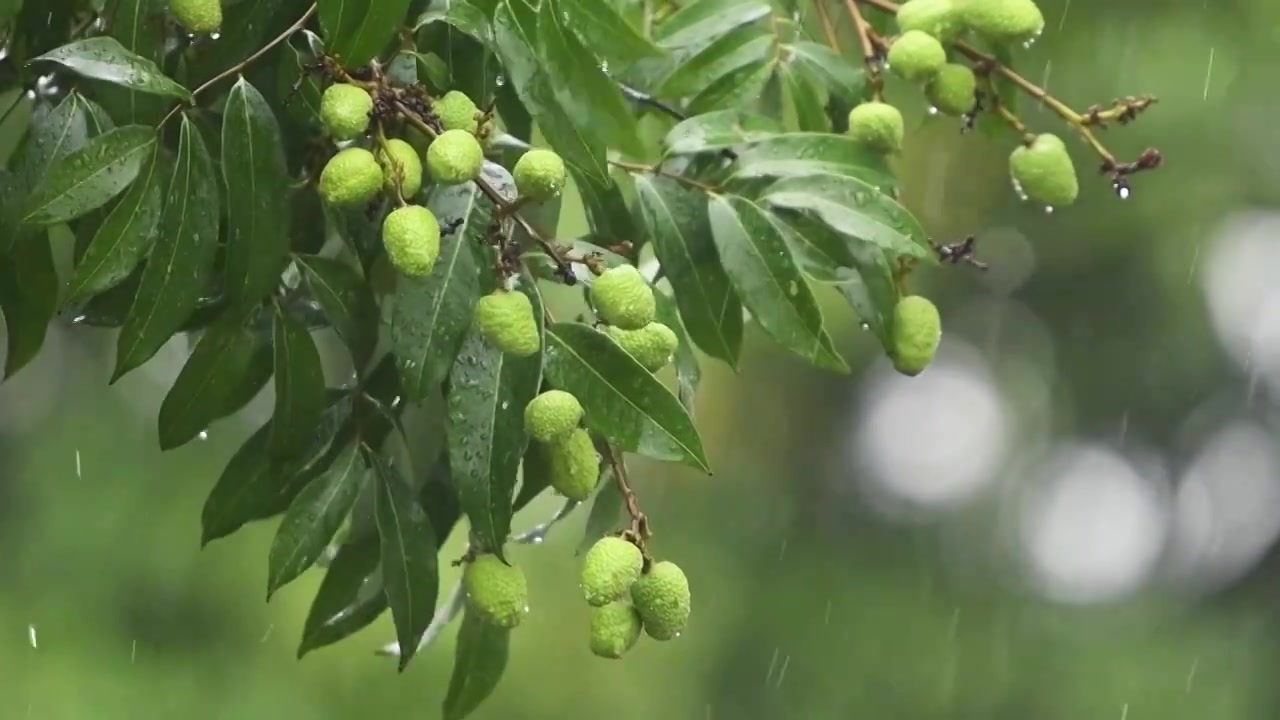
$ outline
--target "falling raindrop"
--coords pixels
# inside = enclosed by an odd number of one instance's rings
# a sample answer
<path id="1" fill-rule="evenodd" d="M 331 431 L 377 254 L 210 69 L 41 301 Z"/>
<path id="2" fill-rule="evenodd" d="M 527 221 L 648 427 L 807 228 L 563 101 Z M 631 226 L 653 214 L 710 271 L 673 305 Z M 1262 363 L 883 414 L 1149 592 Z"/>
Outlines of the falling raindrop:
<path id="1" fill-rule="evenodd" d="M 931 116 L 935 116 L 939 114 L 938 108 L 930 105 L 927 109 L 927 114 Z"/>
<path id="2" fill-rule="evenodd" d="M 1117 193 L 1120 199 L 1125 200 L 1129 199 L 1131 193 L 1131 189 L 1127 186 L 1123 186 L 1117 189 Z"/>
<path id="3" fill-rule="evenodd" d="M 1025 202 L 1029 200 L 1029 198 L 1022 186 L 1016 179 L 1011 178 L 1012 188 L 1021 201 Z"/>
<path id="4" fill-rule="evenodd" d="M 607 60 L 601 60 L 600 65 L 601 72 L 608 73 L 609 69 L 609 65 Z"/>
<path id="5" fill-rule="evenodd" d="M 209 35 L 209 38 L 214 41 L 215 41 L 219 40 L 221 36 L 221 32 L 214 32 Z"/>
<path id="6" fill-rule="evenodd" d="M 1052 205 L 1047 205 L 1043 208 L 1046 215 L 1050 215 L 1054 213 L 1055 209 Z"/>

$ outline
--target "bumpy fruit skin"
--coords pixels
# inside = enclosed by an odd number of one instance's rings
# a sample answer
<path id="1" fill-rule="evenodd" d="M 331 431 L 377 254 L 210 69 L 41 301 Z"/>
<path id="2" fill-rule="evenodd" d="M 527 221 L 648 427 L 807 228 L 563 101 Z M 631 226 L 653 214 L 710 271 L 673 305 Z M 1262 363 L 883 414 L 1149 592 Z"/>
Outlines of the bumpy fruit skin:
<path id="1" fill-rule="evenodd" d="M 896 370 L 904 375 L 913 376 L 920 374 L 933 359 L 941 338 L 941 320 L 936 306 L 929 300 L 921 296 L 906 296 L 899 301 L 894 310 L 893 341 L 892 359 Z"/>
<path id="2" fill-rule="evenodd" d="M 640 636 L 643 625 L 640 615 L 631 605 L 622 602 L 593 609 L 590 624 L 590 641 L 589 646 L 593 654 L 599 657 L 609 659 L 619 659 L 635 645 Z"/>
<path id="3" fill-rule="evenodd" d="M 896 17 L 898 27 L 904 33 L 913 30 L 923 31 L 943 41 L 948 41 L 957 37 L 964 29 L 961 14 L 956 4 L 964 0 L 910 0 L 899 7 Z"/>
<path id="4" fill-rule="evenodd" d="M 347 148 L 340 151 L 331 158 L 322 170 L 319 185 L 319 192 L 326 202 L 334 206 L 350 206 L 361 205 L 372 199 L 383 186 L 383 172 L 373 154 L 368 150 L 361 148 Z"/>
<path id="5" fill-rule="evenodd" d="M 368 129 L 373 103 L 372 98 L 366 90 L 354 85 L 342 83 L 329 86 L 322 95 L 320 117 L 326 129 L 332 137 L 338 140 L 351 140 L 364 134 Z"/>
<path id="6" fill-rule="evenodd" d="M 483 150 L 475 136 L 464 130 L 447 130 L 439 135 L 431 144 L 426 155 L 428 169 L 433 179 L 442 184 L 456 184 L 473 180 L 478 176 L 483 162 Z"/>
<path id="7" fill-rule="evenodd" d="M 691 596 L 688 581 L 683 571 L 675 564 L 669 561 L 655 563 L 631 588 L 632 600 L 643 621 L 645 632 L 654 640 L 665 641 L 677 637 L 686 627 L 691 611 Z"/>
<path id="8" fill-rule="evenodd" d="M 411 199 L 417 195 L 421 187 L 423 170 L 421 158 L 417 152 L 409 143 L 397 138 L 388 140 L 385 150 L 380 149 L 377 156 L 384 173 L 386 185 L 389 192 L 394 192 L 395 187 L 396 169 L 400 171 L 400 195 L 406 199 Z"/>
<path id="9" fill-rule="evenodd" d="M 466 598 L 471 608 L 488 623 L 505 628 L 513 628 L 519 625 L 528 611 L 528 592 L 526 579 L 522 570 L 504 563 L 494 555 L 483 555 L 468 563 L 464 571 L 463 582 Z"/>
<path id="10" fill-rule="evenodd" d="M 460 91 L 453 90 L 432 102 L 431 109 L 437 115 L 444 130 L 461 130 L 475 134 L 478 128 L 477 117 L 479 110 L 477 106 L 469 96 Z"/>
<path id="11" fill-rule="evenodd" d="M 538 352 L 540 343 L 531 301 L 524 293 L 516 291 L 498 290 L 480 299 L 477 305 L 475 318 L 480 332 L 489 343 L 503 352 L 520 357 L 528 357 Z"/>
<path id="12" fill-rule="evenodd" d="M 561 157 L 553 151 L 542 149 L 534 149 L 526 152 L 519 158 L 513 168 L 513 176 L 519 195 L 535 201 L 541 201 L 549 199 L 560 193 L 566 181 L 566 167 Z"/>
<path id="13" fill-rule="evenodd" d="M 583 417 L 583 409 L 576 396 L 561 390 L 549 390 L 540 394 L 528 403 L 524 412 L 524 423 L 527 431 L 537 442 L 548 443 L 564 439 L 577 428 Z"/>
<path id="14" fill-rule="evenodd" d="M 955 116 L 963 115 L 971 111 L 975 105 L 976 77 L 971 68 L 965 64 L 946 64 L 926 85 L 926 95 L 931 104 L 944 114 Z"/>
<path id="15" fill-rule="evenodd" d="M 663 323 L 653 322 L 637 330 L 627 330 L 613 326 L 606 327 L 606 331 L 622 349 L 628 353 L 650 372 L 656 372 L 667 365 L 679 343 L 678 338 L 673 330 Z"/>
<path id="16" fill-rule="evenodd" d="M 171 0 L 170 8 L 176 20 L 191 33 L 209 33 L 219 30 L 223 15 L 220 0 Z"/>
<path id="17" fill-rule="evenodd" d="M 904 121 L 900 111 L 895 107 L 886 103 L 875 101 L 860 103 L 850 111 L 848 116 L 849 134 L 855 141 L 871 150 L 883 153 L 895 153 L 901 150 L 904 134 Z"/>
<path id="18" fill-rule="evenodd" d="M 602 607 L 622 598 L 641 575 L 643 564 L 643 555 L 636 545 L 620 537 L 608 536 L 596 542 L 584 556 L 580 580 L 585 599 L 592 607 Z"/>
<path id="19" fill-rule="evenodd" d="M 946 63 L 946 52 L 939 40 L 933 36 L 921 30 L 910 30 L 899 36 L 890 47 L 886 57 L 890 68 L 901 77 L 912 82 L 920 82 L 927 81 L 939 72 Z"/>
<path id="20" fill-rule="evenodd" d="M 421 206 L 411 205 L 398 208 L 387 215 L 383 225 L 383 241 L 389 260 L 404 275 L 412 277 L 423 277 L 430 274 L 438 257 L 440 248 L 440 229 L 437 219 L 431 211 Z"/>
<path id="21" fill-rule="evenodd" d="M 652 290 L 638 269 L 631 265 L 621 265 L 607 270 L 596 279 L 592 287 L 591 296 L 600 317 L 605 323 L 629 330 L 637 330 L 652 322 L 656 313 L 656 300 Z"/>
<path id="22" fill-rule="evenodd" d="M 1044 20 L 1042 12 L 1033 0 L 963 0 L 960 7 L 963 22 L 972 29 L 994 41 L 1008 43 L 1022 43 L 1032 40 L 1042 32 L 1044 25 Z"/>
<path id="23" fill-rule="evenodd" d="M 1075 202 L 1079 192 L 1078 178 L 1072 161 L 1063 141 L 1056 135 L 1046 133 L 1038 135 L 1030 146 L 1021 145 L 1011 153 L 1009 163 L 1011 177 L 1022 189 L 1028 199 L 1051 206 L 1065 207 Z"/>
<path id="24" fill-rule="evenodd" d="M 598 478 L 598 458 L 593 444 L 587 431 L 579 428 L 573 431 L 563 439 L 547 445 L 552 488 L 565 497 L 572 500 L 583 501 L 587 499 L 596 486 Z"/>

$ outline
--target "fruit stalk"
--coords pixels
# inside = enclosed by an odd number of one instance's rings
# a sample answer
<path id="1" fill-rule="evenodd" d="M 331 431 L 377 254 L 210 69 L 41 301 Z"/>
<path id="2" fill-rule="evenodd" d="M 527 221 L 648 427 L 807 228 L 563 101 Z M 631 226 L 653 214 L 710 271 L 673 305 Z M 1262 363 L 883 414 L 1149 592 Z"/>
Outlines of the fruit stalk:
<path id="1" fill-rule="evenodd" d="M 623 498 L 626 509 L 631 519 L 631 525 L 630 530 L 639 546 L 644 550 L 644 542 L 651 534 L 647 517 L 640 508 L 638 498 L 630 483 L 625 464 L 620 451 L 611 443 L 607 443 L 607 455 L 606 459 L 612 470 L 613 477 L 619 491 Z"/>
<path id="2" fill-rule="evenodd" d="M 873 40 L 874 33 L 862 13 L 857 0 L 844 0 L 845 6 L 855 27 L 863 55 L 871 85 L 873 101 L 882 99 L 883 84 L 877 48 Z"/>

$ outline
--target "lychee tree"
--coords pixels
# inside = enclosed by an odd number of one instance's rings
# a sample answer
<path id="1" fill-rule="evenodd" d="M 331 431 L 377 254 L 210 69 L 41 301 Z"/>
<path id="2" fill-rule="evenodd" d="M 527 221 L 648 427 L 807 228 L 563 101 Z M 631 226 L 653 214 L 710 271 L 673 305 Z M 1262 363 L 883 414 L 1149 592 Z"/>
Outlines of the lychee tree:
<path id="1" fill-rule="evenodd" d="M 903 109 L 885 99 L 886 82 L 918 91 L 934 112 L 957 118 L 957 143 L 973 129 L 1007 141 L 1011 182 L 1024 199 L 1042 206 L 1070 207 L 1080 193 L 1075 162 L 1087 153 L 1119 196 L 1128 194 L 1132 175 L 1160 165 L 1158 150 L 1121 161 L 1100 141 L 1097 129 L 1131 121 L 1156 101 L 1142 96 L 1076 110 L 1017 72 L 1015 59 L 1045 28 L 1034 0 L 687 0 L 76 0 L 9 0 L 0 5 L 0 84 L 16 98 L 3 114 L 29 114 L 28 131 L 0 174 L 0 303 L 7 329 L 6 380 L 36 358 L 49 325 L 61 319 L 119 330 L 112 382 L 149 361 L 175 334 L 189 334 L 195 345 L 158 412 L 160 447 L 179 448 L 271 386 L 275 413 L 232 457 L 208 496 L 200 521 L 205 544 L 252 523 L 279 518 L 267 564 L 268 596 L 316 565 L 326 573 L 301 631 L 299 656 L 341 641 L 390 612 L 400 667 L 462 617 L 444 717 L 462 719 L 489 696 L 505 669 L 509 639 L 530 612 L 548 611 L 504 552 L 512 543 L 536 542 L 580 504 L 591 504 L 580 585 L 593 614 L 582 645 L 603 658 L 620 658 L 638 642 L 674 640 L 691 618 L 690 582 L 677 563 L 661 556 L 627 470 L 628 454 L 711 471 L 691 413 L 702 362 L 737 366 L 747 323 L 802 359 L 836 373 L 849 370 L 825 327 L 818 296 L 841 295 L 904 375 L 926 371 L 943 334 L 939 308 L 910 288 L 913 270 L 928 264 L 975 265 L 976 238 L 936 242 L 914 217 L 894 175 L 895 156 L 910 139 Z M 326 377 L 312 332 L 331 329 L 345 346 L 352 373 L 340 383 Z M 513 532 L 513 515 L 545 492 L 565 499 L 554 518 L 523 533 Z M 590 231 L 578 238 L 557 234 L 562 197 L 580 197 Z M 581 288 L 581 311 L 553 318 L 542 295 L 553 284 Z M 438 558 L 439 548 L 465 518 L 467 549 L 461 558 Z M 1028 98 L 1057 120 L 1032 129 L 1019 110 Z M 458 586 L 440 592 L 439 562 L 465 566 Z M 440 449 L 425 461 L 405 462 L 403 447 Z"/>

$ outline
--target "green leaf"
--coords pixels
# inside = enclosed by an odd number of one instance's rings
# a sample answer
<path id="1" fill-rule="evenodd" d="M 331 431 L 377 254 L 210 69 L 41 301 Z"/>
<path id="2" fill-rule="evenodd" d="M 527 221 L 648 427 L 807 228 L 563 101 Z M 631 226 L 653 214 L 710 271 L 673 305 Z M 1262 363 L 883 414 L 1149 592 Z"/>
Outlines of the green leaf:
<path id="1" fill-rule="evenodd" d="M 38 355 L 57 307 L 58 280 L 48 234 L 42 231 L 38 237 L 27 238 L 18 244 L 10 254 L 0 256 L 0 310 L 4 315 L 7 335 L 4 379 L 9 379 Z"/>
<path id="2" fill-rule="evenodd" d="M 800 130 L 818 132 L 827 129 L 827 119 L 823 99 L 809 79 L 801 70 L 788 63 L 778 65 L 778 76 L 794 110 L 797 126 Z"/>
<path id="3" fill-rule="evenodd" d="M 154 128 L 135 125 L 115 129 L 95 138 L 79 149 L 51 162 L 41 182 L 27 199 L 23 221 L 30 224 L 45 225 L 69 221 L 103 205 L 131 184 L 154 147 L 156 136 Z"/>
<path id="4" fill-rule="evenodd" d="M 187 100 L 191 99 L 191 92 L 167 76 L 155 63 L 128 50 L 114 37 L 100 36 L 69 43 L 30 60 L 55 63 L 83 77 L 107 82 L 142 92 Z"/>
<path id="5" fill-rule="evenodd" d="M 164 51 L 164 35 L 155 31 L 156 10 L 161 8 L 151 0 L 121 0 L 108 4 L 108 28 L 111 35 L 119 40 L 123 47 L 145 59 L 154 62 L 162 60 Z M 164 102 L 162 98 L 133 90 L 111 87 L 101 89 L 96 95 L 110 110 L 112 115 L 130 123 L 146 123 L 157 121 L 164 108 Z"/>
<path id="6" fill-rule="evenodd" d="M 601 143 L 617 147 L 632 155 L 642 156 L 644 152 L 634 116 L 619 88 L 592 59 L 589 52 L 574 35 L 564 27 L 557 0 L 543 0 L 539 11 L 537 24 L 538 54 L 554 95 L 565 112 L 583 134 Z"/>
<path id="7" fill-rule="evenodd" d="M 776 121 L 766 117 L 738 110 L 722 110 L 695 116 L 681 122 L 669 131 L 663 141 L 668 153 L 674 155 L 698 153 L 728 148 L 743 143 L 762 139 L 781 132 L 783 127 Z"/>
<path id="8" fill-rule="evenodd" d="M 745 65 L 719 78 L 700 93 L 690 102 L 688 111 L 695 116 L 717 110 L 734 108 L 755 106 L 765 91 L 766 87 L 773 75 L 775 64 L 770 61 L 760 61 Z"/>
<path id="9" fill-rule="evenodd" d="M 868 85 L 864 65 L 860 62 L 856 62 L 824 45 L 808 41 L 798 41 L 785 47 L 791 54 L 793 58 L 824 81 L 829 92 L 839 95 L 850 101 L 859 101 L 864 97 Z"/>
<path id="10" fill-rule="evenodd" d="M 111 379 L 112 383 L 153 356 L 183 324 L 196 308 L 209 283 L 217 250 L 219 223 L 219 199 L 212 161 L 197 127 L 184 115 L 178 145 L 178 151 L 160 222 L 161 231 L 150 252 L 136 297 L 118 339 L 116 368 Z"/>
<path id="11" fill-rule="evenodd" d="M 132 185 L 98 227 L 79 262 L 66 294 L 66 303 L 83 302 L 124 282 L 142 261 L 155 242 L 159 229 L 169 168 L 157 146 L 153 146 L 150 156 Z"/>
<path id="12" fill-rule="evenodd" d="M 519 490 L 513 503 L 513 512 L 518 512 L 530 503 L 550 485 L 551 475 L 551 470 L 548 456 L 544 445 L 537 442 L 528 442 L 520 469 L 521 481 Z"/>
<path id="13" fill-rule="evenodd" d="M 369 459 L 376 477 L 375 515 L 380 541 L 380 553 L 386 596 L 391 610 L 400 649 L 399 667 L 402 672 L 417 650 L 419 640 L 430 623 L 435 610 L 438 592 L 437 543 L 429 518 L 399 473 L 378 455 L 370 454 Z"/>
<path id="14" fill-rule="evenodd" d="M 377 343 L 380 318 L 378 306 L 368 284 L 352 266 L 338 260 L 309 255 L 297 257 L 297 262 L 304 272 L 306 283 L 312 297 L 318 303 L 335 331 L 348 347 L 357 370 L 361 370 L 368 364 Z"/>
<path id="15" fill-rule="evenodd" d="M 629 23 L 608 3 L 597 0 L 559 0 L 558 5 L 564 26 L 573 31 L 595 56 L 622 66 L 647 57 L 662 56 L 662 52 Z"/>
<path id="16" fill-rule="evenodd" d="M 668 326 L 677 336 L 679 344 L 673 356 L 672 363 L 676 376 L 677 397 L 691 416 L 693 415 L 696 391 L 701 379 L 701 370 L 692 342 L 682 321 L 675 301 L 670 295 L 660 289 L 655 289 L 655 296 L 657 303 L 657 311 L 656 320 Z"/>
<path id="17" fill-rule="evenodd" d="M 337 642 L 372 624 L 387 608 L 387 601 L 379 571 L 380 545 L 376 536 L 343 544 L 330 564 L 309 610 L 297 654 L 298 659 L 314 650 Z"/>
<path id="18" fill-rule="evenodd" d="M 881 156 L 868 152 L 847 135 L 812 132 L 800 132 L 775 135 L 752 142 L 739 149 L 730 182 L 770 177 L 779 178 L 807 175 L 831 174 L 856 178 L 888 192 L 897 185 L 886 162 Z"/>
<path id="19" fill-rule="evenodd" d="M 275 404 L 272 424 L 271 451 L 277 457 L 288 458 L 306 445 L 325 408 L 325 381 L 318 351 L 312 338 L 306 327 L 277 305 L 274 314 L 274 350 Z"/>
<path id="20" fill-rule="evenodd" d="M 789 253 L 783 232 L 763 210 L 748 200 L 734 196 L 714 196 L 709 203 L 710 222 L 714 239 L 725 269 L 740 299 L 763 330 L 781 345 L 818 366 L 847 373 L 848 366 L 837 352 L 823 327 L 822 315 L 809 287 Z"/>
<path id="21" fill-rule="evenodd" d="M 660 87 L 661 94 L 670 97 L 682 97 L 700 92 L 719 78 L 726 76 L 744 65 L 766 61 L 773 53 L 774 37 L 758 25 L 743 25 L 724 35 L 683 62 L 664 80 Z"/>
<path id="22" fill-rule="evenodd" d="M 228 397 L 247 384 L 255 360 L 264 344 L 253 328 L 257 315 L 228 312 L 207 330 L 190 355 L 161 405 L 158 421 L 159 442 L 162 450 L 169 450 L 185 444 L 207 428 L 211 422 L 225 416 Z"/>
<path id="23" fill-rule="evenodd" d="M 249 522 L 268 518 L 285 511 L 297 495 L 316 474 L 323 471 L 331 460 L 330 447 L 339 428 L 351 416 L 352 404 L 350 397 L 344 396 L 327 409 L 323 422 L 313 428 L 313 436 L 306 450 L 293 458 L 276 460 L 270 453 L 271 420 L 261 426 L 231 458 L 205 502 L 202 512 L 202 545 L 231 534 Z"/>
<path id="24" fill-rule="evenodd" d="M 228 234 L 224 278 L 232 308 L 243 308 L 258 302 L 273 290 L 285 265 L 289 250 L 288 213 L 282 212 L 280 204 L 287 191 L 288 177 L 279 126 L 271 109 L 264 97 L 242 77 L 231 89 L 224 109 L 221 139 L 221 166 L 226 196 Z"/>
<path id="25" fill-rule="evenodd" d="M 686 4 L 678 11 L 658 26 L 655 32 L 655 38 L 660 46 L 666 48 L 678 48 L 690 45 L 710 42 L 744 24 L 756 21 L 769 15 L 771 11 L 769 4 L 755 0 L 702 0 Z"/>
<path id="26" fill-rule="evenodd" d="M 546 329 L 545 374 L 551 385 L 576 395 L 584 407 L 587 426 L 604 435 L 623 449 L 657 459 L 680 462 L 710 473 L 701 440 L 687 412 L 670 390 L 607 336 L 586 325 L 575 323 L 558 323 Z"/>
<path id="27" fill-rule="evenodd" d="M 463 720 L 478 708 L 493 692 L 499 683 L 507 665 L 509 654 L 510 630 L 493 625 L 470 612 L 465 612 L 456 643 L 453 670 L 443 708 L 443 720 Z"/>
<path id="28" fill-rule="evenodd" d="M 894 311 L 900 296 L 894 277 L 893 268 L 883 252 L 877 247 L 863 246 L 854 250 L 856 269 L 840 271 L 836 286 L 849 303 L 866 328 L 874 332 L 886 352 L 893 348 L 892 334 Z"/>
<path id="29" fill-rule="evenodd" d="M 638 208 L 646 233 L 671 284 L 682 317 L 694 342 L 707 354 L 736 367 L 743 336 L 742 308 L 723 269 L 712 237 L 708 218 L 706 196 L 664 176 L 636 175 L 635 182 Z"/>
<path id="30" fill-rule="evenodd" d="M 29 134 L 16 154 L 14 165 L 19 193 L 25 193 L 36 187 L 44 180 L 52 164 L 85 145 L 89 142 L 88 117 L 81 96 L 73 90 L 63 101 L 55 106 L 47 102 L 38 102 L 31 113 Z"/>
<path id="31" fill-rule="evenodd" d="M 485 549 L 504 558 L 503 547 L 509 534 L 513 512 L 512 497 L 521 460 L 527 441 L 523 418 L 524 408 L 537 394 L 541 383 L 542 357 L 519 358 L 493 348 L 474 327 L 464 342 L 450 374 L 447 400 L 449 424 L 447 432 L 450 464 L 463 511 L 470 521 L 472 537 Z M 541 301 L 532 280 L 526 280 L 521 288 L 532 300 L 541 335 Z"/>
<path id="32" fill-rule="evenodd" d="M 581 555 L 605 535 L 617 529 L 621 523 L 625 507 L 625 501 L 615 481 L 612 468 L 606 465 L 586 522 L 583 536 L 575 551 L 575 555 Z"/>
<path id="33" fill-rule="evenodd" d="M 411 400 L 421 400 L 433 393 L 448 374 L 472 319 L 480 293 L 478 265 L 472 248 L 483 241 L 492 219 L 493 205 L 473 183 L 436 188 L 427 204 L 439 220 L 442 227 L 456 226 L 453 232 L 441 236 L 441 253 L 430 275 L 425 278 L 399 277 L 397 281 L 390 330 L 391 346 L 396 358 L 405 392 Z"/>
<path id="34" fill-rule="evenodd" d="M 534 46 L 537 16 L 524 0 L 503 0 L 494 13 L 495 46 L 509 81 L 523 105 L 535 120 L 551 148 L 563 157 L 567 165 L 584 175 L 603 182 L 609 177 L 605 159 L 605 147 L 591 136 L 584 133 L 559 104 L 549 84 Z"/>
<path id="35" fill-rule="evenodd" d="M 364 65 L 381 53 L 406 19 L 411 1 L 407 0 L 319 0 L 318 7 L 327 51 L 340 57 L 344 67 L 353 68 Z"/>
<path id="36" fill-rule="evenodd" d="M 928 237 L 923 228 L 913 216 L 890 196 L 867 183 L 854 177 L 822 174 L 783 178 L 768 188 L 761 200 L 769 206 L 806 212 L 834 230 L 852 239 L 872 244 L 890 253 L 918 258 L 927 262 L 936 262 L 936 258 L 928 243 Z"/>
<path id="37" fill-rule="evenodd" d="M 280 588 L 298 577 L 315 563 L 339 529 L 355 503 L 368 469 L 363 454 L 355 444 L 351 442 L 337 457 L 328 469 L 306 485 L 289 506 L 274 537 L 268 559 L 268 599 Z"/>

